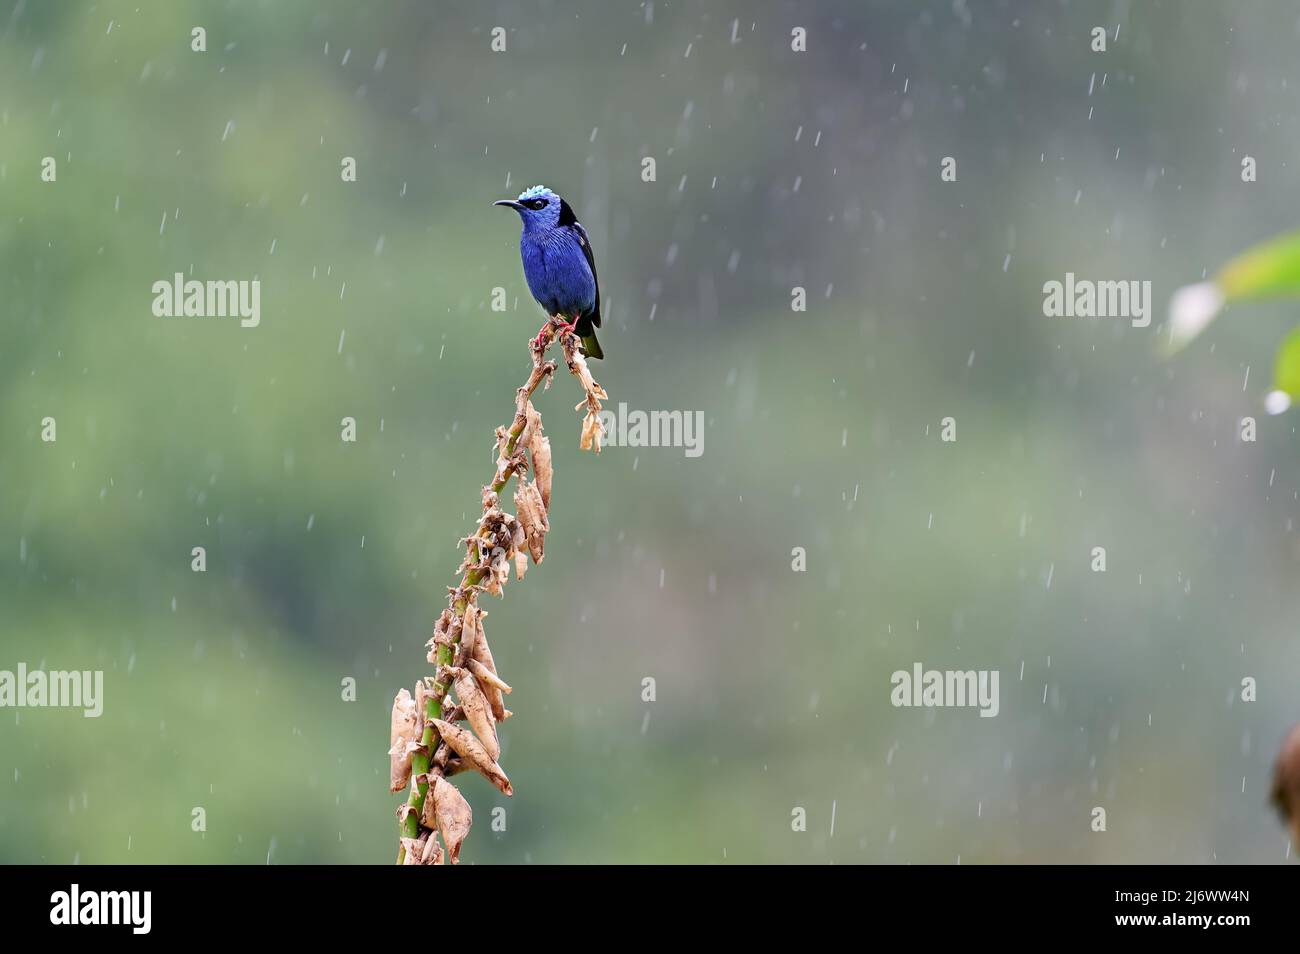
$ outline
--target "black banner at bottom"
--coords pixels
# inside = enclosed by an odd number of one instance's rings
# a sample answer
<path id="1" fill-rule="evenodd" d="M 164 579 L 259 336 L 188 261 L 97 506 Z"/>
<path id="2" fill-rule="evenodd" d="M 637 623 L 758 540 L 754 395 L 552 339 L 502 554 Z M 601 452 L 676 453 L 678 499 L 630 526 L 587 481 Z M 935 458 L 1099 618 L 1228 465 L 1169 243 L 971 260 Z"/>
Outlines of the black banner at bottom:
<path id="1" fill-rule="evenodd" d="M 417 912 L 432 922 L 442 912 L 454 919 L 493 921 L 493 942 L 509 940 L 514 923 L 523 939 L 563 917 L 567 941 L 608 933 L 608 918 L 642 915 L 656 923 L 684 916 L 731 932 L 749 919 L 766 932 L 773 920 L 843 928 L 844 917 L 887 933 L 925 925 L 926 940 L 978 930 L 983 937 L 1044 939 L 1043 931 L 1183 936 L 1195 932 L 1225 939 L 1256 928 L 1285 929 L 1294 922 L 1295 874 L 1286 868 L 1026 867 L 826 867 L 795 870 L 656 868 L 549 868 L 460 866 L 458 871 L 384 867 L 9 867 L 1 870 L 0 906 L 7 928 L 76 936 L 79 940 L 159 938 L 209 941 L 337 938 L 383 931 L 395 945 L 410 937 L 402 926 Z M 545 922 L 528 918 L 534 910 Z"/>

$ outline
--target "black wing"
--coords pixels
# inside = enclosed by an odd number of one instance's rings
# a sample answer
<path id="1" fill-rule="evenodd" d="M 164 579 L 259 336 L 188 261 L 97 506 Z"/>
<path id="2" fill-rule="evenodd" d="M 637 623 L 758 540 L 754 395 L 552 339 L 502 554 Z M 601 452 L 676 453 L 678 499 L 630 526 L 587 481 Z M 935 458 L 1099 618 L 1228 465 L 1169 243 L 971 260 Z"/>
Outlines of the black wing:
<path id="1" fill-rule="evenodd" d="M 565 200 L 561 199 L 560 217 L 557 224 L 562 227 L 567 226 L 571 228 L 575 234 L 578 243 L 583 252 L 592 275 L 595 286 L 595 300 L 592 312 L 584 317 L 589 318 L 592 324 L 597 327 L 601 326 L 599 281 L 590 240 L 583 226 L 577 220 L 571 208 Z"/>

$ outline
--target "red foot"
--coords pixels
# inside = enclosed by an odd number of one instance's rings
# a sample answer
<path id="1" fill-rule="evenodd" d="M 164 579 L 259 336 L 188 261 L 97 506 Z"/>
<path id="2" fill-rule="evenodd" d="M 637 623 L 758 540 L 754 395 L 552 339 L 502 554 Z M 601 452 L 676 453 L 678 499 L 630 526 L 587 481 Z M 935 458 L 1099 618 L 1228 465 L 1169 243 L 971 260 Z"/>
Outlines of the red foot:
<path id="1" fill-rule="evenodd" d="M 540 350 L 548 329 L 553 323 L 556 328 L 557 337 L 566 334 L 571 334 L 575 332 L 577 319 L 566 321 L 560 316 L 556 316 L 551 319 L 540 329 L 538 334 L 531 342 L 532 350 Z"/>

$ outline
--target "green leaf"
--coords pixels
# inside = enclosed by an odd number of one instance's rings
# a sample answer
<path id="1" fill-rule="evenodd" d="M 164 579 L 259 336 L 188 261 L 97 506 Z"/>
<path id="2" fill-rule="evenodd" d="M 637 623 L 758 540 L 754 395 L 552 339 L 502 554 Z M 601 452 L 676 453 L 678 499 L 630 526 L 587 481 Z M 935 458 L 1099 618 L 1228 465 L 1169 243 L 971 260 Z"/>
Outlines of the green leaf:
<path id="1" fill-rule="evenodd" d="M 1227 262 L 1211 280 L 1183 287 L 1176 291 L 1170 302 L 1169 336 L 1164 350 L 1170 354 L 1180 350 L 1198 336 L 1229 302 L 1291 295 L 1300 296 L 1300 231 L 1285 234 L 1256 245 Z"/>
<path id="2" fill-rule="evenodd" d="M 1273 388 L 1289 395 L 1293 400 L 1300 396 L 1300 326 L 1291 330 L 1279 346 L 1274 360 Z"/>
<path id="3" fill-rule="evenodd" d="M 1215 279 L 1228 301 L 1300 294 L 1300 231 L 1286 234 L 1254 246 L 1231 260 L 1221 268 Z"/>

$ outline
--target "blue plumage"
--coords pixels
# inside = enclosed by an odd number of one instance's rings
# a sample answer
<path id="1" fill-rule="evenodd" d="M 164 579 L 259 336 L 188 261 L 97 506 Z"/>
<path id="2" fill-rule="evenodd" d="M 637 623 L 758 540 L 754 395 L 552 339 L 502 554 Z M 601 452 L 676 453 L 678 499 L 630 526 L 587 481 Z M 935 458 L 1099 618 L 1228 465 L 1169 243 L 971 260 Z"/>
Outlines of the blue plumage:
<path id="1" fill-rule="evenodd" d="M 601 324 L 599 285 L 589 237 L 567 203 L 550 189 L 539 185 L 526 190 L 515 200 L 501 200 L 494 204 L 514 208 L 519 213 L 522 223 L 520 250 L 523 268 L 530 291 L 548 315 L 567 319 L 583 342 L 584 352 L 590 358 L 604 358 L 593 329 Z"/>

